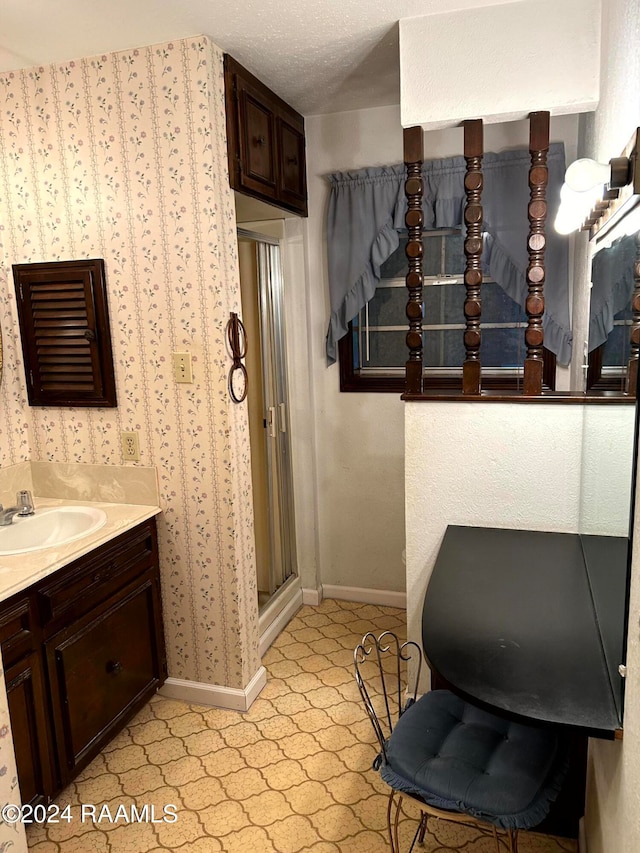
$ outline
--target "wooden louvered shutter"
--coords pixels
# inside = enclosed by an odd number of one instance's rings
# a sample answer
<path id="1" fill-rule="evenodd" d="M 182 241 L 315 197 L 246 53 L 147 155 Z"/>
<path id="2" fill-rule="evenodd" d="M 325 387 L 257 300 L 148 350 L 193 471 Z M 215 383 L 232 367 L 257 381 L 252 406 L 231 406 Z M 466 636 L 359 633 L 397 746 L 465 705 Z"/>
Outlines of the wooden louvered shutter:
<path id="1" fill-rule="evenodd" d="M 29 402 L 32 406 L 116 406 L 115 382 L 109 324 L 103 259 L 13 265 L 13 271 L 16 290 Z"/>

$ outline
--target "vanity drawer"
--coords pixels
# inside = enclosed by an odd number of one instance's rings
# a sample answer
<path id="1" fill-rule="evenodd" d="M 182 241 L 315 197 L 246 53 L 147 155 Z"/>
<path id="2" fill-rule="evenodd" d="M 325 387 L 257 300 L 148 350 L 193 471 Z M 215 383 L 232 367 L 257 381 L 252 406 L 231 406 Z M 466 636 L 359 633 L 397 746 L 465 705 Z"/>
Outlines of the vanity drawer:
<path id="1" fill-rule="evenodd" d="M 88 762 L 125 722 L 155 691 L 163 679 L 161 672 L 162 652 L 159 648 L 156 621 L 157 603 L 157 586 L 153 576 L 149 575 L 89 621 L 84 621 L 55 635 L 45 644 L 49 678 L 52 688 L 53 710 L 58 752 L 63 784 Z"/>
<path id="2" fill-rule="evenodd" d="M 45 582 L 38 587 L 38 604 L 43 626 L 58 621 L 63 615 L 66 621 L 81 617 L 93 607 L 151 567 L 157 559 L 157 546 L 155 520 L 151 519 L 71 564 L 64 570 L 56 574 L 54 579 Z"/>
<path id="3" fill-rule="evenodd" d="M 36 642 L 33 629 L 33 622 L 29 596 L 23 596 L 11 599 L 0 606 L 0 647 L 2 651 L 2 662 L 5 670 L 12 666 L 17 662 L 34 651 Z"/>

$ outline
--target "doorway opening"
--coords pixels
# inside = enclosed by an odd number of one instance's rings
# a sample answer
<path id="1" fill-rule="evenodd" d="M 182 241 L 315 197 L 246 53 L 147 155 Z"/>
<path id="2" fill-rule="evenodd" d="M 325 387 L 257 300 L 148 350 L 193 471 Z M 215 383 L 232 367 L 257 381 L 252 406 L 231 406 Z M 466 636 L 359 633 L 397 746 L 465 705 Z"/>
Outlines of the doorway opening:
<path id="1" fill-rule="evenodd" d="M 258 599 L 261 622 L 266 611 L 276 611 L 272 604 L 291 587 L 297 575 L 296 566 L 289 410 L 287 387 L 283 281 L 280 244 L 279 240 L 238 227 L 238 251 L 241 289 L 242 319 L 246 332 L 247 346 L 245 362 L 249 378 L 247 395 L 251 457 Z"/>

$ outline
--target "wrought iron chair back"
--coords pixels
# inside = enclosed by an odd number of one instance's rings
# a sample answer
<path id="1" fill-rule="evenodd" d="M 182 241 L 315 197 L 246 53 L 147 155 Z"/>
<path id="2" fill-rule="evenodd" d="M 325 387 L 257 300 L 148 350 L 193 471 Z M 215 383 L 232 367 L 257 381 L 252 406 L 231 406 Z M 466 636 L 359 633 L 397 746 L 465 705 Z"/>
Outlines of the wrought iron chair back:
<path id="1" fill-rule="evenodd" d="M 422 651 L 416 642 L 410 641 L 402 643 L 393 632 L 387 631 L 377 637 L 371 632 L 367 633 L 360 644 L 354 649 L 354 661 L 356 681 L 366 710 L 377 738 L 382 754 L 386 762 L 386 743 L 396 723 L 406 708 L 416 701 L 418 687 L 423 660 Z"/>

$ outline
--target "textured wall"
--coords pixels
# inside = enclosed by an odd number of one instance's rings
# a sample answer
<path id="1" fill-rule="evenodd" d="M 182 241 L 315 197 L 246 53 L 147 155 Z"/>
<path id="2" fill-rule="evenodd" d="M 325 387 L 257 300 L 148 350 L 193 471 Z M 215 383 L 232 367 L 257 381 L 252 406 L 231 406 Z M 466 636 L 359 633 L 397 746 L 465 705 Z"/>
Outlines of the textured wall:
<path id="1" fill-rule="evenodd" d="M 422 124 L 427 129 L 458 126 L 461 120 L 481 117 L 487 122 L 505 122 L 524 118 L 533 110 L 550 110 L 554 115 L 581 112 L 592 109 L 597 105 L 599 80 L 600 0 L 524 0 L 516 3 L 488 4 L 484 7 L 429 15 L 400 21 L 401 114 L 403 127 Z"/>
<path id="2" fill-rule="evenodd" d="M 579 531 L 585 533 L 614 536 L 628 536 L 633 460 L 633 449 L 635 418 L 635 407 L 630 404 L 611 406 L 585 406 L 583 416 Z"/>
<path id="3" fill-rule="evenodd" d="M 30 458 L 60 462 L 120 463 L 120 430 L 139 430 L 142 464 L 158 466 L 163 515 L 159 524 L 165 618 L 170 676 L 239 688 L 245 686 L 259 666 L 248 436 L 245 407 L 231 405 L 227 395 L 224 327 L 230 310 L 237 310 L 239 295 L 233 198 L 228 184 L 221 52 L 204 36 L 160 45 L 0 75 L 0 309 L 5 348 L 5 371 L 0 392 L 0 464 L 6 465 Z M 86 257 L 105 258 L 118 399 L 118 409 L 30 409 L 26 404 L 11 268 L 13 263 Z M 188 349 L 194 358 L 194 384 L 176 386 L 171 375 L 171 352 Z"/>

